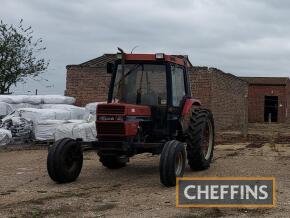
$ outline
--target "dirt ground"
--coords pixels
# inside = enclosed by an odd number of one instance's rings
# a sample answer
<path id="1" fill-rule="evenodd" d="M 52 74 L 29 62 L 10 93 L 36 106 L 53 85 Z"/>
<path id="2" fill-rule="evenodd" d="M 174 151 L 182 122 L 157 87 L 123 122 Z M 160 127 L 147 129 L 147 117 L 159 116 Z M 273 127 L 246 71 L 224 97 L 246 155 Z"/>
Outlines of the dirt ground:
<path id="1" fill-rule="evenodd" d="M 86 153 L 82 173 L 76 182 L 62 185 L 54 183 L 48 176 L 46 170 L 46 163 L 47 149 L 42 149 L 9 151 L 5 150 L 0 151 L 0 217 L 187 217 L 290 217 L 290 145 L 281 145 L 243 143 L 239 144 L 220 145 L 216 146 L 214 160 L 210 169 L 200 172 L 193 172 L 187 167 L 185 175 L 189 177 L 200 176 L 274 176 L 277 180 L 278 207 L 273 209 L 233 209 L 175 208 L 175 188 L 166 188 L 159 184 L 159 156 L 154 156 L 147 154 L 137 156 L 132 159 L 127 167 L 119 170 L 108 170 L 100 165 L 97 155 L 93 152 Z"/>

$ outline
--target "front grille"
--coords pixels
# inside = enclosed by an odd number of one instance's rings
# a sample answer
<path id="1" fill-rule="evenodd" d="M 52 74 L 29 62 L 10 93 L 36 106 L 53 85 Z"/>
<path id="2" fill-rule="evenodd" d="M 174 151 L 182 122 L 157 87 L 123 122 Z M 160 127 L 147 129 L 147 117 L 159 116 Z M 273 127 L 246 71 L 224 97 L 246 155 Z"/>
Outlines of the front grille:
<path id="1" fill-rule="evenodd" d="M 111 123 L 97 123 L 97 134 L 100 135 L 125 135 L 125 127 L 124 123 L 115 123 L 109 122 Z"/>
<path id="2" fill-rule="evenodd" d="M 111 105 L 107 104 L 109 105 L 98 105 L 97 110 L 97 114 L 124 114 L 125 112 L 125 106 L 119 105 Z"/>

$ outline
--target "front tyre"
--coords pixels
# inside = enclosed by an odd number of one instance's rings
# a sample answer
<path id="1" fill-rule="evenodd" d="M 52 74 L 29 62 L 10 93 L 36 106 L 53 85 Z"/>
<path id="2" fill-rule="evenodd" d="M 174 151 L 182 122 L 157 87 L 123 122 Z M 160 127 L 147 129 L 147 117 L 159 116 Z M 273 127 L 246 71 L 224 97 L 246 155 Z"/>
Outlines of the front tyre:
<path id="1" fill-rule="evenodd" d="M 57 141 L 52 145 L 49 149 L 47 160 L 47 167 L 48 173 L 51 179 L 56 182 L 61 183 L 66 183 L 74 181 L 77 179 L 81 171 L 83 163 L 83 154 L 82 150 L 81 145 L 74 140 L 69 138 L 65 138 Z"/>
<path id="2" fill-rule="evenodd" d="M 187 154 L 188 163 L 191 169 L 196 170 L 204 170 L 210 167 L 210 164 L 213 156 L 214 146 L 214 122 L 212 113 L 209 110 L 200 108 L 191 108 L 190 122 L 188 128 L 186 132 Z"/>
<path id="3" fill-rule="evenodd" d="M 176 184 L 176 177 L 183 177 L 185 166 L 186 159 L 186 155 L 184 143 L 174 140 L 165 143 L 161 154 L 159 167 L 160 173 L 160 180 L 163 185 L 168 187 L 177 185 Z"/>

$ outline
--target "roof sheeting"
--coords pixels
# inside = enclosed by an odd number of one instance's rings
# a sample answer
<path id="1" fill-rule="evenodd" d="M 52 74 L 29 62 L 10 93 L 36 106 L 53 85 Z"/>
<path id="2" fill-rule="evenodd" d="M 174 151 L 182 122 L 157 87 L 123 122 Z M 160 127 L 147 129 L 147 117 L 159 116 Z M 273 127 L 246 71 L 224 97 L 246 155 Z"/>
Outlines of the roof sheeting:
<path id="1" fill-rule="evenodd" d="M 107 66 L 105 65 L 109 62 L 112 62 L 116 60 L 117 58 L 116 54 L 105 54 L 101 56 L 85 62 L 80 64 L 79 65 L 79 66 L 84 67 L 102 67 Z"/>

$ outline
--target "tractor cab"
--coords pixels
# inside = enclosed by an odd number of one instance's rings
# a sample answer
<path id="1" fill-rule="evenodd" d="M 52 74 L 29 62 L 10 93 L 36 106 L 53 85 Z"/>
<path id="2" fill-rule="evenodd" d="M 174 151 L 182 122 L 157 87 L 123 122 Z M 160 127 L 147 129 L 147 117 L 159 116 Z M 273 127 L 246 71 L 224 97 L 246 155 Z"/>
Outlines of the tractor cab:
<path id="1" fill-rule="evenodd" d="M 112 74 L 112 78 L 108 98 L 108 103 L 121 104 L 143 105 L 150 108 L 152 124 L 152 135 L 164 137 L 164 135 L 171 135 L 176 128 L 171 128 L 172 125 L 176 125 L 182 107 L 184 103 L 184 99 L 189 98 L 191 94 L 187 74 L 187 60 L 173 56 L 162 54 L 164 53 L 152 54 L 130 54 L 120 53 L 117 54 L 118 60 L 113 64 L 108 62 L 107 71 Z"/>

